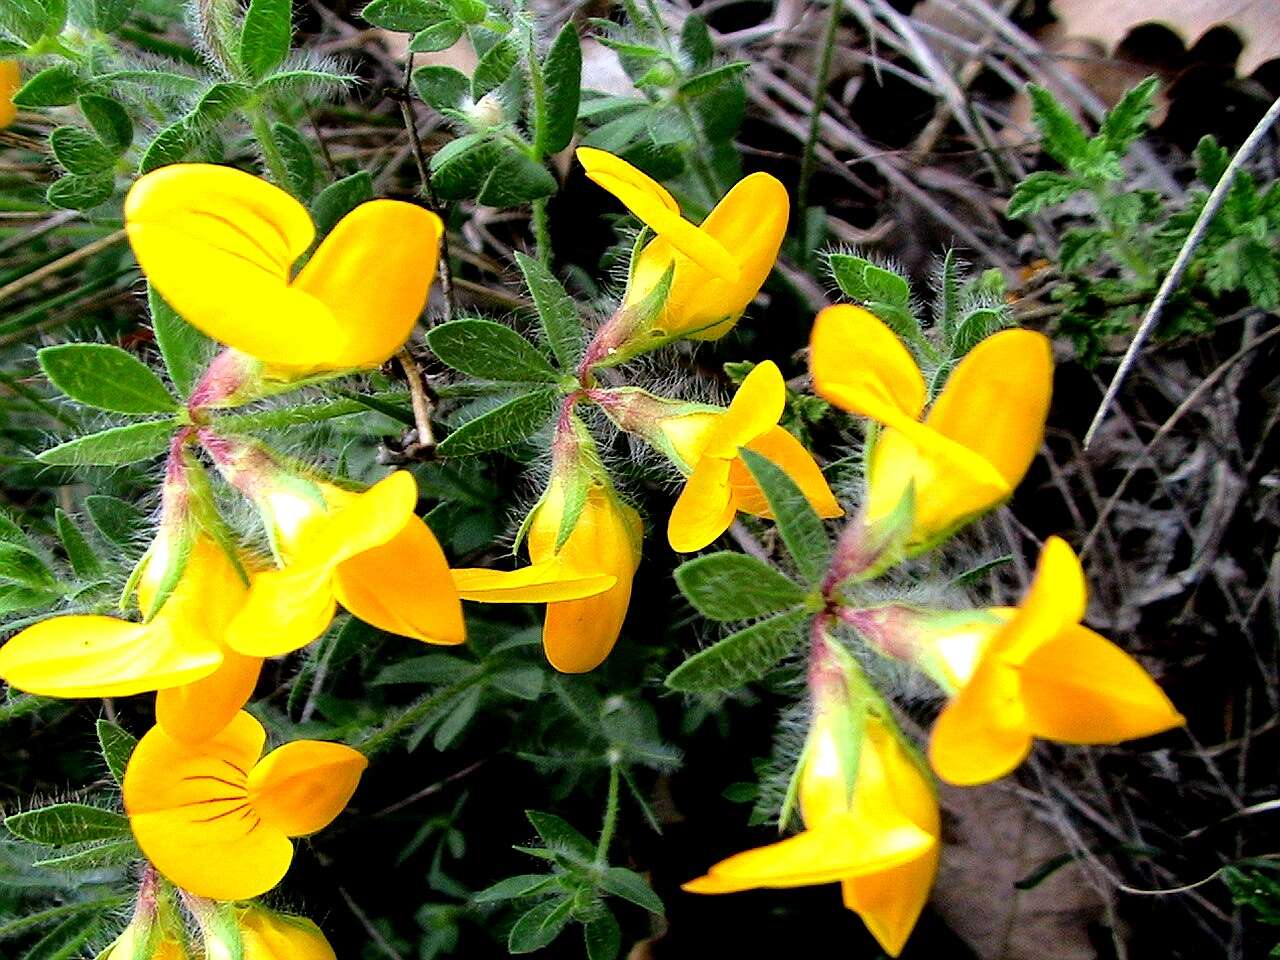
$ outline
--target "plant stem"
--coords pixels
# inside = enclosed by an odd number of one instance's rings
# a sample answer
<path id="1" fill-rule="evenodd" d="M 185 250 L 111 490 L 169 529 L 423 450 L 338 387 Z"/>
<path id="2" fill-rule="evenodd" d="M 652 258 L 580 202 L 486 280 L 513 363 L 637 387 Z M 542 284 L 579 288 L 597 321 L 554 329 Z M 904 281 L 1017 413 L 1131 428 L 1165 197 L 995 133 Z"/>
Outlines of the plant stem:
<path id="1" fill-rule="evenodd" d="M 478 669 L 474 674 L 419 700 L 355 747 L 369 757 L 395 742 L 403 732 L 415 726 L 450 701 L 485 679 L 487 675 L 485 671 Z"/>
<path id="2" fill-rule="evenodd" d="M 255 136 L 263 152 L 263 157 L 272 180 L 280 187 L 292 193 L 288 178 L 287 169 L 265 114 L 260 104 L 253 102 L 245 106 L 245 112 L 249 119 Z"/>
<path id="3" fill-rule="evenodd" d="M 551 269 L 552 254 L 547 211 L 547 198 L 540 198 L 532 201 L 532 223 L 534 235 L 536 256 L 540 263 L 549 270 Z"/>
<path id="4" fill-rule="evenodd" d="M 816 160 L 816 146 L 820 129 L 821 116 L 825 103 L 827 85 L 829 81 L 835 43 L 843 4 L 843 0 L 830 0 L 830 9 L 813 90 L 813 106 L 803 152 L 797 192 L 797 209 L 802 216 L 807 206 L 808 191 Z"/>
<path id="5" fill-rule="evenodd" d="M 596 865 L 603 867 L 608 863 L 608 850 L 616 829 L 619 804 L 619 792 L 620 778 L 619 761 L 610 756 L 610 775 L 605 813 L 595 858 Z"/>

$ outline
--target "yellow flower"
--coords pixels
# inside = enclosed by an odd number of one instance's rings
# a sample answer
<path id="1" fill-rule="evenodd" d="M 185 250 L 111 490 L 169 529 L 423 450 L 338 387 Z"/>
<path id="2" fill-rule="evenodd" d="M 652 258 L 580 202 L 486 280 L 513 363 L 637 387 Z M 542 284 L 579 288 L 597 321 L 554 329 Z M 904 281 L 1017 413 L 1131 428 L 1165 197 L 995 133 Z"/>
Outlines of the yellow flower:
<path id="1" fill-rule="evenodd" d="M 225 725 L 253 694 L 262 660 L 235 653 L 225 646 L 224 633 L 243 603 L 247 591 L 240 574 L 222 548 L 204 534 L 197 534 L 185 557 L 174 555 L 184 551 L 174 530 L 163 530 L 146 557 L 138 585 L 139 607 L 145 618 L 142 624 L 102 615 L 69 615 L 50 618 L 21 631 L 0 650 L 0 676 L 14 688 L 45 696 L 76 698 L 116 697 L 157 690 L 157 719 L 173 736 L 194 739 L 210 735 Z M 157 611 L 153 609 L 162 585 L 179 570 L 177 583 Z"/>
<path id="2" fill-rule="evenodd" d="M 745 379 L 727 410 L 721 413 L 697 412 L 663 420 L 660 427 L 690 476 L 670 515 L 667 534 L 671 547 L 680 553 L 700 550 L 726 531 L 739 511 L 767 518 L 772 517 L 765 496 L 737 454 L 743 446 L 772 461 L 797 484 L 817 513 L 826 519 L 843 513 L 814 460 L 801 444 L 777 423 L 785 404 L 785 384 L 776 365 L 769 360 L 756 366 Z"/>
<path id="3" fill-rule="evenodd" d="M 252 497 L 264 516 L 281 568 L 255 575 L 246 602 L 229 628 L 228 645 L 242 654 L 259 657 L 279 656 L 305 646 L 325 632 L 339 603 L 358 618 L 382 630 L 435 644 L 459 644 L 466 639 L 461 607 L 443 552 L 433 534 L 414 512 L 417 499 L 416 481 L 408 471 L 396 471 L 362 493 L 353 493 L 324 482 L 288 473 L 259 448 L 231 443 L 219 438 L 205 438 L 205 444 L 233 483 Z"/>
<path id="4" fill-rule="evenodd" d="M 1066 542 L 1053 536 L 1046 543 L 1031 587 L 1018 610 L 987 610 L 997 622 L 984 631 L 966 630 L 965 639 L 981 648 L 974 654 L 953 650 L 948 657 L 953 672 L 961 681 L 960 691 L 945 707 L 934 726 L 929 747 L 930 763 L 942 779 L 960 786 L 990 782 L 1012 771 L 1029 753 L 1034 737 L 1078 744 L 1112 743 L 1165 731 L 1186 722 L 1140 664 L 1114 644 L 1079 624 L 1086 610 L 1086 584 L 1080 563 Z"/>
<path id="5" fill-rule="evenodd" d="M 778 888 L 841 882 L 845 906 L 859 915 L 885 951 L 894 957 L 900 953 L 926 902 L 938 866 L 940 821 L 935 795 L 916 761 L 884 722 L 871 713 L 865 717 L 861 747 L 850 750 L 846 744 L 848 712 L 819 710 L 810 731 L 800 772 L 799 801 L 806 830 L 785 840 L 735 855 L 713 866 L 707 874 L 682 886 L 687 892 L 717 894 L 763 887 Z"/>
<path id="6" fill-rule="evenodd" d="M 532 565 L 519 571 L 454 570 L 461 597 L 481 602 L 548 602 L 543 630 L 544 649 L 551 666 L 564 673 L 588 672 L 604 661 L 616 643 L 628 608 L 634 575 L 640 560 L 644 527 L 636 510 L 621 501 L 601 474 L 576 481 L 569 470 L 554 470 L 550 485 L 529 519 L 528 548 Z M 567 506 L 569 484 L 575 482 L 587 483 L 585 498 L 573 529 L 557 552 L 556 545 Z"/>
<path id="7" fill-rule="evenodd" d="M 634 308 L 647 298 L 674 263 L 674 272 L 666 303 L 654 326 L 665 336 L 715 340 L 727 334 L 756 295 L 772 269 L 787 227 L 790 202 L 785 189 L 777 179 L 765 173 L 752 174 L 737 183 L 698 227 L 682 217 L 678 203 L 664 187 L 622 159 L 597 149 L 582 146 L 576 153 L 589 178 L 616 197 L 657 235 L 635 256 L 623 309 Z"/>
<path id="8" fill-rule="evenodd" d="M 336 954 L 318 926 L 307 918 L 276 913 L 254 905 L 239 914 L 237 921 L 242 947 L 241 960 L 336 960 Z"/>
<path id="9" fill-rule="evenodd" d="M 16 61 L 8 60 L 0 60 L 0 130 L 12 124 L 16 116 L 17 111 L 12 99 L 14 94 L 21 86 L 21 79 L 19 66 Z"/>
<path id="10" fill-rule="evenodd" d="M 204 164 L 177 164 L 157 169 L 134 182 L 124 206 L 127 233 L 143 272 L 168 303 L 189 322 L 215 340 L 294 375 L 374 367 L 385 361 L 405 342 L 424 307 L 436 268 L 442 224 L 436 215 L 409 203 L 379 199 L 362 204 L 342 219 L 295 275 L 294 266 L 315 240 L 315 228 L 305 207 L 283 190 L 235 168 Z"/>
<path id="11" fill-rule="evenodd" d="M 914 521 L 906 546 L 918 551 L 942 539 L 960 525 L 1006 500 L 1025 474 L 1041 444 L 1052 388 L 1052 351 L 1048 339 L 1038 333 L 1017 329 L 998 332 L 977 345 L 957 366 L 922 423 L 926 395 L 924 379 L 909 352 L 887 326 L 863 308 L 841 305 L 823 310 L 816 319 L 811 341 L 810 364 L 816 392 L 841 409 L 871 418 L 886 428 L 875 440 L 868 467 L 866 518 L 872 524 L 892 514 L 910 488 L 914 490 Z"/>
<path id="12" fill-rule="evenodd" d="M 128 763 L 123 785 L 124 804 L 137 842 L 150 861 L 170 882 L 194 895 L 217 900 L 238 900 L 258 896 L 275 886 L 286 873 L 294 853 L 290 838 L 314 834 L 333 820 L 348 803 L 368 762 L 360 752 L 341 744 L 302 740 L 286 744 L 261 757 L 267 735 L 258 720 L 241 711 L 214 737 L 196 744 L 180 742 L 156 726 L 139 741 Z"/>

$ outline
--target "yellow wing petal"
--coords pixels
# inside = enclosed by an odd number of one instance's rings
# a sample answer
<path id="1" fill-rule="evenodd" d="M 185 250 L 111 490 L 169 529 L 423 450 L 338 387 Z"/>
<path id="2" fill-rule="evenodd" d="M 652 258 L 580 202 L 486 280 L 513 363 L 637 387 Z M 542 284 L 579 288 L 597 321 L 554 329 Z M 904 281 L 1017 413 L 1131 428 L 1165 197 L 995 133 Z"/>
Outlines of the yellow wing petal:
<path id="1" fill-rule="evenodd" d="M 155 710 L 157 723 L 173 739 L 192 742 L 208 739 L 224 728 L 250 699 L 257 684 L 262 666 L 262 658 L 247 657 L 230 650 L 224 650 L 222 663 L 214 673 L 195 682 L 158 691 Z"/>
<path id="2" fill-rule="evenodd" d="M 1026 708 L 1028 727 L 1035 736 L 1069 743 L 1088 744 L 1115 743 L 1158 733 L 1186 723 L 1173 704 L 1139 663 L 1113 643 L 1082 626 L 1069 627 L 1054 640 L 1035 650 L 1020 668 L 1022 698 Z"/>
<path id="3" fill-rule="evenodd" d="M 126 228 L 138 262 L 155 288 L 178 313 L 212 338 L 262 360 L 296 366 L 323 364 L 342 332 L 330 309 L 312 296 L 289 288 L 292 263 L 310 246 L 315 232 L 306 208 L 282 190 L 235 168 L 204 164 L 177 164 L 155 170 L 136 181 L 125 200 Z"/>
<path id="4" fill-rule="evenodd" d="M 198 744 L 187 744 L 169 737 L 159 726 L 152 729 L 139 742 L 128 763 L 123 784 L 124 804 L 135 836 L 144 854 L 169 881 L 197 896 L 220 900 L 247 899 L 268 891 L 285 875 L 292 858 L 293 846 L 283 832 L 262 821 L 248 802 L 247 777 L 265 742 L 265 731 L 253 717 L 241 711 L 220 733 Z"/>
<path id="5" fill-rule="evenodd" d="M 837 305 L 823 310 L 817 315 L 811 336 L 810 365 L 815 391 L 830 402 L 849 412 L 868 417 L 887 426 L 909 429 L 906 425 L 918 422 L 926 397 L 925 384 L 914 359 L 896 335 L 881 321 L 864 308 L 848 305 Z"/>
<path id="6" fill-rule="evenodd" d="M 336 370 L 374 367 L 384 362 L 406 341 L 424 308 L 436 271 L 442 224 L 438 216 L 413 204 L 390 200 L 375 200 L 360 205 L 338 223 L 294 281 L 293 288 L 322 302 L 335 316 L 334 330 L 340 337 L 332 344 L 323 366 Z"/>
<path id="7" fill-rule="evenodd" d="M 436 644 L 457 644 L 465 641 L 465 631 L 460 600 L 443 553 L 435 537 L 423 521 L 413 515 L 396 536 L 384 544 L 354 555 L 337 566 L 334 578 L 334 590 L 338 601 L 358 618 L 385 631 Z"/>
<path id="8" fill-rule="evenodd" d="M 942 780 L 957 786 L 971 786 L 996 780 L 1012 771 L 1030 753 L 1032 738 L 1026 728 L 1026 720 L 1019 696 L 1017 675 L 1014 670 L 998 663 L 986 662 L 980 664 L 969 684 L 944 708 L 933 726 L 929 743 L 929 759 L 934 770 Z"/>
<path id="9" fill-rule="evenodd" d="M 326 826 L 343 810 L 358 786 L 360 778 L 369 763 L 362 753 L 342 744 L 308 740 L 289 742 L 271 752 L 252 768 L 248 777 L 249 798 L 253 811 L 268 825 L 290 836 L 305 836 L 316 832 Z"/>
<path id="10" fill-rule="evenodd" d="M 799 488 L 819 516 L 825 518 L 842 517 L 843 512 L 811 454 L 784 427 L 776 426 L 747 443 L 746 447 L 765 457 L 782 469 Z M 773 519 L 764 495 L 740 459 L 736 458 L 732 462 L 729 481 L 738 510 L 758 516 Z"/>
<path id="11" fill-rule="evenodd" d="M 996 468 L 1012 489 L 1020 483 L 1041 445 L 1052 392 L 1053 368 L 1052 345 L 1044 335 L 1032 331 L 1015 329 L 999 332 L 978 344 L 958 365 L 926 418 L 927 425 L 982 457 Z"/>
<path id="12" fill-rule="evenodd" d="M 677 249 L 707 271 L 730 282 L 738 282 L 741 270 L 734 258 L 719 241 L 681 216 L 678 205 L 669 192 L 650 177 L 622 159 L 603 151 L 587 147 L 579 147 L 577 156 L 589 178 L 622 202 L 634 215 Z"/>
<path id="13" fill-rule="evenodd" d="M 678 552 L 693 552 L 707 546 L 725 531 L 734 519 L 736 508 L 729 483 L 730 461 L 705 456 L 698 464 L 686 483 L 670 514 L 668 525 L 668 540 L 672 549 Z"/>
<path id="14" fill-rule="evenodd" d="M 462 599 L 486 603 L 539 603 L 580 599 L 596 595 L 614 586 L 619 579 L 611 574 L 581 573 L 573 570 L 560 556 L 516 570 L 507 571 L 478 568 L 453 569 L 452 574 L 455 585 Z"/>
<path id="15" fill-rule="evenodd" d="M 283 570 L 267 571 L 255 576 L 246 602 L 228 628 L 227 645 L 238 653 L 258 658 L 278 656 L 300 649 L 322 635 L 331 623 L 336 611 L 332 572 L 328 566 L 292 566 Z"/>

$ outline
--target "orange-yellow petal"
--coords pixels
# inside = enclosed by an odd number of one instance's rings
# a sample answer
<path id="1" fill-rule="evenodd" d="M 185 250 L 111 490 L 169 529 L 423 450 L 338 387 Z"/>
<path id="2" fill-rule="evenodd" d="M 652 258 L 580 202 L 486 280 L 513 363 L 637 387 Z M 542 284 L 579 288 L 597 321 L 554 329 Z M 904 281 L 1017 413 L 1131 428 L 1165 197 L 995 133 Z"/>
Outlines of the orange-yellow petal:
<path id="1" fill-rule="evenodd" d="M 21 78 L 18 63 L 12 60 L 2 60 L 0 64 L 0 129 L 9 126 L 16 117 L 16 108 L 13 103 L 13 94 L 21 87 Z"/>
<path id="2" fill-rule="evenodd" d="M 668 529 L 668 541 L 673 550 L 680 552 L 692 552 L 702 549 L 722 534 L 732 523 L 737 510 L 729 483 L 730 461 L 704 456 L 688 479 L 669 516 Z"/>
<path id="3" fill-rule="evenodd" d="M 196 742 L 213 736 L 226 726 L 249 700 L 257 684 L 262 666 L 262 658 L 247 657 L 226 648 L 219 668 L 213 673 L 195 682 L 159 690 L 156 699 L 156 721 L 170 737 L 178 740 Z"/>
<path id="4" fill-rule="evenodd" d="M 1021 694 L 1026 710 L 1028 730 L 1037 737 L 1078 744 L 1106 744 L 1152 735 L 1186 723 L 1166 695 L 1138 662 L 1111 642 L 1082 626 L 1072 626 L 1030 654 L 1020 668 Z"/>
<path id="5" fill-rule="evenodd" d="M 353 794 L 368 763 L 364 754 L 343 744 L 299 739 L 272 751 L 253 767 L 248 776 L 249 803 L 264 824 L 292 837 L 309 835 L 323 829 L 344 809 Z"/>
<path id="6" fill-rule="evenodd" d="M 302 648 L 323 634 L 336 614 L 336 600 L 333 592 L 332 571 L 328 566 L 305 566 L 263 572 L 255 576 L 246 602 L 230 625 L 226 644 L 233 650 L 244 655 L 261 658 L 279 656 Z"/>
<path id="7" fill-rule="evenodd" d="M 992 335 L 973 348 L 956 367 L 925 421 L 928 426 L 978 455 L 993 466 L 1012 489 L 1020 483 L 1041 445 L 1052 391 L 1053 363 L 1051 342 L 1040 333 L 1013 328 Z"/>
<path id="8" fill-rule="evenodd" d="M 198 896 L 222 901 L 255 897 L 275 886 L 286 872 L 293 856 L 293 845 L 283 832 L 263 822 L 248 802 L 247 778 L 265 743 L 265 730 L 251 715 L 241 712 L 216 736 L 194 745 L 175 740 L 157 726 L 142 737 L 129 760 L 123 784 L 124 804 L 136 839 L 147 858 L 174 884 Z"/>
<path id="9" fill-rule="evenodd" d="M 868 417 L 886 426 L 898 427 L 918 421 L 926 400 L 926 390 L 922 375 L 910 353 L 894 333 L 868 310 L 851 305 L 837 305 L 823 310 L 817 315 L 811 336 L 810 365 L 815 391 L 830 402 L 849 412 Z"/>
<path id="10" fill-rule="evenodd" d="M 560 556 L 515 570 L 506 571 L 483 568 L 465 568 L 452 570 L 453 579 L 461 599 L 487 603 L 541 603 L 581 599 L 599 594 L 614 586 L 619 579 L 615 575 L 577 572 Z"/>
<path id="11" fill-rule="evenodd" d="M 580 146 L 577 156 L 589 178 L 616 197 L 638 218 L 687 257 L 712 274 L 732 282 L 740 278 L 740 269 L 733 257 L 719 241 L 681 216 L 678 205 L 668 191 L 650 177 L 620 158 L 601 150 Z"/>
<path id="12" fill-rule="evenodd" d="M 271 912 L 258 907 L 252 907 L 241 914 L 237 921 L 243 949 L 243 960 L 336 960 L 336 954 L 319 928 L 308 918 Z"/>
<path id="13" fill-rule="evenodd" d="M 388 542 L 350 557 L 335 568 L 334 591 L 339 602 L 359 619 L 388 632 L 436 644 L 460 644 L 466 639 L 460 600 L 441 547 L 435 537 L 423 521 L 415 516 L 410 518 L 401 531 Z"/>
<path id="14" fill-rule="evenodd" d="M 337 320 L 342 339 L 333 343 L 324 365 L 330 369 L 369 368 L 383 363 L 405 343 L 427 302 L 428 292 L 435 276 L 443 225 L 437 215 L 411 203 L 389 200 L 375 200 L 359 205 L 336 225 L 292 283 L 292 288 L 323 303 Z"/>
<path id="15" fill-rule="evenodd" d="M 929 759 L 934 770 L 942 780 L 957 786 L 971 786 L 999 779 L 1017 767 L 1031 750 L 1032 738 L 1026 727 L 1026 717 L 1019 694 L 1018 679 L 1016 670 L 1001 663 L 984 660 L 977 669 L 968 685 L 948 703 L 934 723 L 929 742 Z"/>
<path id="16" fill-rule="evenodd" d="M 813 457 L 800 442 L 781 426 L 775 426 L 746 444 L 748 448 L 773 462 L 796 484 L 819 516 L 825 518 L 840 517 L 843 512 Z M 729 480 L 737 510 L 761 517 L 773 519 L 766 498 L 756 482 L 739 458 L 732 462 Z"/>

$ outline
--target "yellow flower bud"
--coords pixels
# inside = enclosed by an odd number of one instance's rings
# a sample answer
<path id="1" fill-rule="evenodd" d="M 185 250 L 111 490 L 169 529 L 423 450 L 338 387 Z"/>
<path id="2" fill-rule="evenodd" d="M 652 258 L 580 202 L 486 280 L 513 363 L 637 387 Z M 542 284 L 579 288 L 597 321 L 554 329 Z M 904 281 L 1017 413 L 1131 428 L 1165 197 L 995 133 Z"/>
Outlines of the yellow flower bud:
<path id="1" fill-rule="evenodd" d="M 16 117 L 16 108 L 13 102 L 13 95 L 21 86 L 21 78 L 18 62 L 10 60 L 2 60 L 0 64 L 0 129 L 9 126 Z"/>

